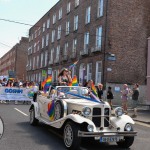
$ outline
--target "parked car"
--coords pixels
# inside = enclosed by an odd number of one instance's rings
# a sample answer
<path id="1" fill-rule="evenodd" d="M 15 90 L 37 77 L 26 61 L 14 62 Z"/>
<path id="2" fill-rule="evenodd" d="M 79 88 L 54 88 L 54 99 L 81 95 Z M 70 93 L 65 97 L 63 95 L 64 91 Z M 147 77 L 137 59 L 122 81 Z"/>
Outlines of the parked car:
<path id="1" fill-rule="evenodd" d="M 39 93 L 37 97 L 37 101 L 32 103 L 30 109 L 29 108 L 30 114 L 30 125 L 37 125 L 39 121 L 44 123 L 55 128 L 63 130 L 63 135 L 64 143 L 67 149 L 78 149 L 80 146 L 81 140 L 85 138 L 87 139 L 90 138 L 101 143 L 106 142 L 116 142 L 119 147 L 126 148 L 130 147 L 134 143 L 134 138 L 137 134 L 133 127 L 134 122 L 130 116 L 124 114 L 122 108 L 118 107 L 114 109 L 114 115 L 111 114 L 111 109 L 108 103 L 93 97 L 93 95 L 88 89 L 84 87 L 62 86 L 56 86 L 55 89 L 50 89 L 48 93 Z"/>

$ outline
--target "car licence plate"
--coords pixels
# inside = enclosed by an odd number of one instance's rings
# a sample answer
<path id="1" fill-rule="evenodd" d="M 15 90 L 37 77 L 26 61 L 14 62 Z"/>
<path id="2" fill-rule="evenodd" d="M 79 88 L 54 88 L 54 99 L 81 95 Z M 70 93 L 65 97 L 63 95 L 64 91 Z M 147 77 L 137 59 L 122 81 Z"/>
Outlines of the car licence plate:
<path id="1" fill-rule="evenodd" d="M 120 140 L 120 138 L 115 136 L 111 137 L 100 137 L 100 142 L 116 142 Z"/>

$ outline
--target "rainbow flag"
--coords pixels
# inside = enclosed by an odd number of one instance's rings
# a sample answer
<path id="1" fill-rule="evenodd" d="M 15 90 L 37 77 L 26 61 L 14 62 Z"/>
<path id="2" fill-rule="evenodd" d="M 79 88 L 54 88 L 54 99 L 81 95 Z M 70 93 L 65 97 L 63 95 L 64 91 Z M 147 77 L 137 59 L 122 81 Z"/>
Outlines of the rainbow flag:
<path id="1" fill-rule="evenodd" d="M 46 92 L 51 85 L 52 83 L 52 76 L 49 76 L 46 80 L 44 87 L 44 91 L 46 94 Z"/>
<path id="2" fill-rule="evenodd" d="M 72 80 L 72 83 L 69 83 L 68 87 L 69 86 L 78 86 L 79 85 L 77 80 L 77 76 L 75 74 Z"/>
<path id="3" fill-rule="evenodd" d="M 98 97 L 98 94 L 95 86 L 93 82 L 91 88 L 93 94 Z"/>
<path id="4" fill-rule="evenodd" d="M 43 89 L 46 82 L 46 80 L 44 80 L 41 84 L 41 85 Z"/>
<path id="5" fill-rule="evenodd" d="M 77 60 L 77 61 L 73 63 L 73 64 L 69 66 L 69 70 L 70 70 L 75 67 L 75 66 L 78 62 L 80 60 Z"/>
<path id="6" fill-rule="evenodd" d="M 52 122 L 54 119 L 54 100 L 53 100 L 49 103 L 48 104 L 48 109 L 47 113 L 49 117 L 49 118 Z"/>

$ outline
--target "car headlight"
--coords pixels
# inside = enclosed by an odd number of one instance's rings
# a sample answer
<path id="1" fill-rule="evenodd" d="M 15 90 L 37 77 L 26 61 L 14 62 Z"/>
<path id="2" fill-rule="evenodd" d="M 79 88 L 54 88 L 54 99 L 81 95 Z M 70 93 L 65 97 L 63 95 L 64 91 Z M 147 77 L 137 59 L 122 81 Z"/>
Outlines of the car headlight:
<path id="1" fill-rule="evenodd" d="M 87 129 L 89 132 L 93 132 L 94 128 L 94 126 L 93 125 L 89 125 L 88 124 Z"/>
<path id="2" fill-rule="evenodd" d="M 82 113 L 85 117 L 86 116 L 90 115 L 91 111 L 91 108 L 88 107 L 84 107 L 82 111 Z"/>
<path id="3" fill-rule="evenodd" d="M 117 117 L 120 116 L 124 115 L 123 114 L 123 109 L 120 107 L 116 107 L 118 108 L 115 108 L 114 112 Z"/>
<path id="4" fill-rule="evenodd" d="M 126 124 L 125 127 L 125 131 L 132 131 L 132 125 L 130 124 Z"/>

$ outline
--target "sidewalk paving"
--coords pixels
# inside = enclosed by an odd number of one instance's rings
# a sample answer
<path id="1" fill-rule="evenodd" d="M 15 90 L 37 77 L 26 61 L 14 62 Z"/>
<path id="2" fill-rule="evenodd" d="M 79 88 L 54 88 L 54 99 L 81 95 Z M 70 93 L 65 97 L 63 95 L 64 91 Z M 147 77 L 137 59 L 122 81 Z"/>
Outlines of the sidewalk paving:
<path id="1" fill-rule="evenodd" d="M 135 121 L 137 121 L 142 122 L 148 124 L 150 124 L 150 110 L 146 109 L 139 108 L 137 112 L 137 117 L 132 119 Z M 129 110 L 128 113 L 129 116 L 132 116 L 133 114 L 133 110 Z"/>

